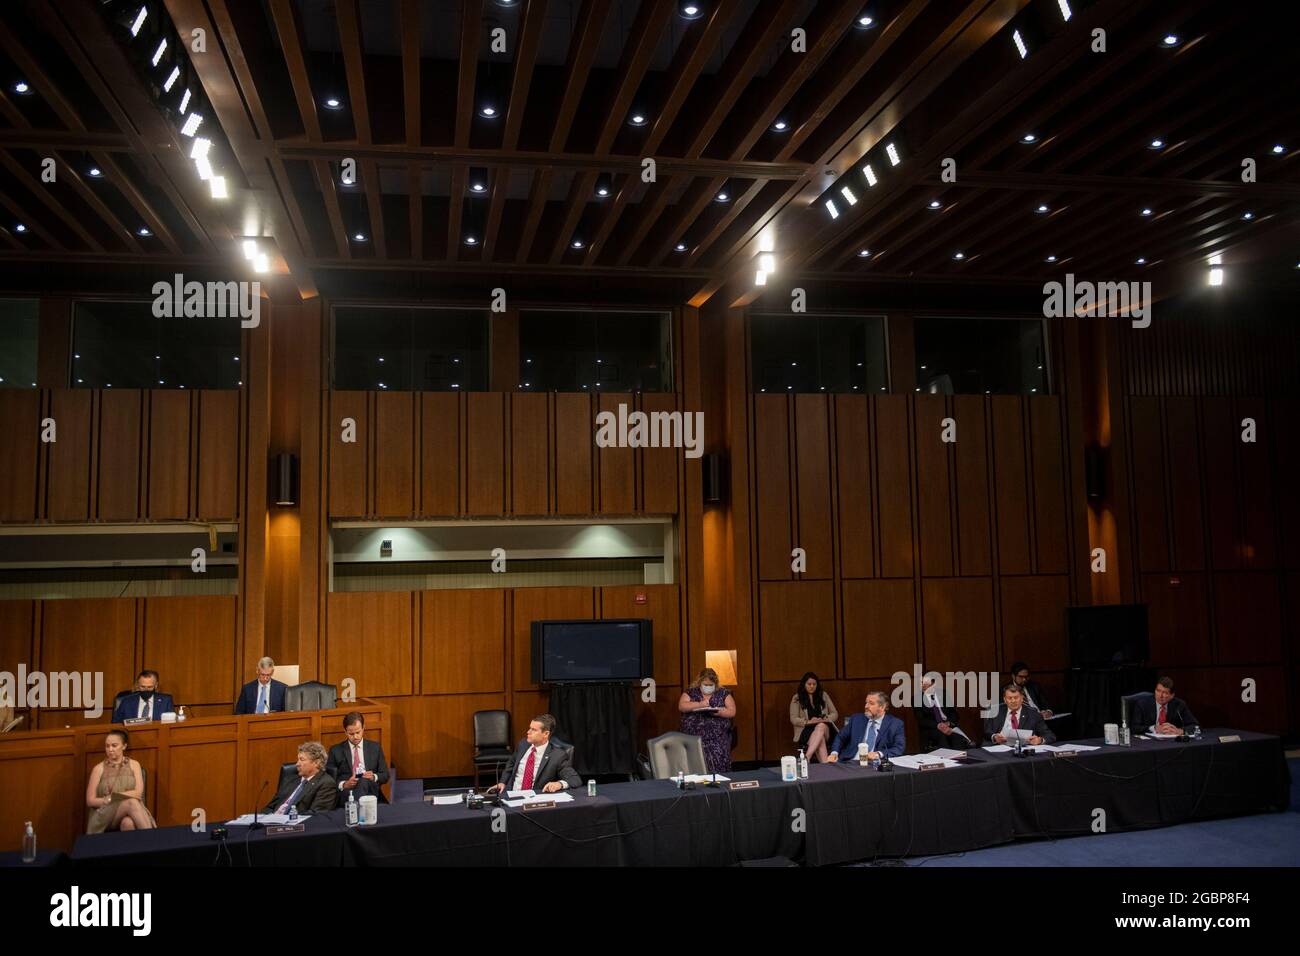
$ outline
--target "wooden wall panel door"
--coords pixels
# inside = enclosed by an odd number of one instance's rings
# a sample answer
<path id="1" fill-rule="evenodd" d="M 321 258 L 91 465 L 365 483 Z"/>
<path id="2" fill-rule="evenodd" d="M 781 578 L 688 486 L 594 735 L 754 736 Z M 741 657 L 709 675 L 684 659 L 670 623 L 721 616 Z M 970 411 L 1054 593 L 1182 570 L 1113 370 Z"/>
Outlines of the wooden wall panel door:
<path id="1" fill-rule="evenodd" d="M 1241 568 L 1238 544 L 1235 463 L 1237 446 L 1240 442 L 1241 425 L 1233 420 L 1230 400 L 1225 398 L 1202 399 L 1202 416 L 1204 439 L 1206 506 L 1212 565 L 1217 570 Z"/>
<path id="2" fill-rule="evenodd" d="M 593 513 L 593 462 L 595 422 L 591 396 L 585 393 L 556 393 L 555 401 L 556 512 L 561 515 L 588 515 Z"/>
<path id="3" fill-rule="evenodd" d="M 506 637 L 505 612 L 507 591 L 503 589 L 448 589 L 419 591 L 421 619 L 421 678 L 419 692 L 425 694 L 501 693 L 505 691 L 506 667 Z"/>
<path id="4" fill-rule="evenodd" d="M 1164 432 L 1161 419 L 1161 399 L 1134 397 L 1130 399 L 1130 460 L 1134 482 L 1133 520 L 1138 541 L 1138 569 L 1143 572 L 1166 571 L 1172 567 L 1169 546 L 1169 527 L 1165 492 L 1166 486 L 1164 444 Z"/>
<path id="5" fill-rule="evenodd" d="M 29 671 L 36 670 L 34 634 L 34 616 L 35 602 L 31 600 L 2 600 L 0 604 L 0 671 L 16 675 L 19 663 L 26 665 Z M 20 729 L 31 729 L 25 723 Z"/>
<path id="6" fill-rule="evenodd" d="M 600 509 L 600 514 L 630 514 L 636 510 L 635 456 L 633 448 L 598 448 Z M 633 406 L 632 395 L 625 393 L 609 393 L 598 395 L 599 410 L 617 415 L 619 404 L 626 405 L 630 414 Z"/>
<path id="7" fill-rule="evenodd" d="M 151 390 L 147 393 L 150 409 L 147 517 L 151 520 L 184 519 L 190 517 L 190 393 L 186 391 Z"/>
<path id="8" fill-rule="evenodd" d="M 233 707 L 236 689 L 246 675 L 237 673 L 237 600 L 235 594 L 174 597 L 152 597 L 144 599 L 144 634 L 143 657 L 146 667 L 159 671 L 164 690 L 173 696 L 175 703 L 185 705 L 226 703 Z"/>
<path id="9" fill-rule="evenodd" d="M 45 516 L 52 521 L 88 521 L 90 511 L 90 481 L 92 469 L 92 390 L 55 389 L 50 391 L 50 417 L 55 420 L 57 441 L 48 444 L 49 453 L 47 471 L 47 500 Z"/>
<path id="10" fill-rule="evenodd" d="M 986 670 L 995 658 L 992 580 L 987 578 L 923 579 L 922 584 L 923 618 L 923 662 L 927 670 L 948 671 Z"/>
<path id="11" fill-rule="evenodd" d="M 368 453 L 371 425 L 368 412 L 367 393 L 359 391 L 330 391 L 329 396 L 329 412 L 326 423 L 326 430 L 329 452 L 328 512 L 331 517 L 362 517 L 368 515 Z M 344 442 L 345 420 L 350 420 L 356 427 L 349 432 L 356 438 L 354 442 Z"/>
<path id="12" fill-rule="evenodd" d="M 760 610 L 762 681 L 788 682 L 793 686 L 808 669 L 823 675 L 836 674 L 835 630 L 833 584 L 828 581 L 799 581 L 795 582 L 764 582 L 760 584 Z"/>
<path id="13" fill-rule="evenodd" d="M 1162 666 L 1200 666 L 1213 664 L 1207 576 L 1197 572 L 1180 572 L 1176 574 L 1162 573 L 1141 575 L 1141 599 L 1148 604 L 1148 626 L 1151 660 L 1161 662 Z"/>
<path id="14" fill-rule="evenodd" d="M 754 463 L 756 482 L 756 517 L 759 578 L 763 580 L 789 580 L 791 573 L 792 530 L 791 523 L 792 486 L 789 465 L 789 442 L 788 401 L 786 396 L 752 395 L 754 426 Z"/>
<path id="15" fill-rule="evenodd" d="M 1069 577 L 1065 575 L 1039 575 L 1001 578 L 1002 616 L 1002 670 L 1009 671 L 1010 665 L 1017 661 L 1027 662 L 1033 671 L 1065 670 L 1069 665 L 1068 641 L 1065 629 L 1065 609 L 1069 604 Z"/>
<path id="16" fill-rule="evenodd" d="M 517 516 L 539 516 L 548 514 L 550 495 L 548 395 L 544 393 L 518 393 L 510 396 L 511 406 L 511 502 L 510 513 Z"/>
<path id="17" fill-rule="evenodd" d="M 389 705 L 396 748 L 384 748 L 391 758 L 399 761 L 399 773 L 402 778 L 464 776 L 472 774 L 473 738 L 472 722 L 474 711 L 505 709 L 505 696 L 500 694 L 466 694 L 462 695 L 427 695 L 393 698 L 383 701 Z M 517 719 L 511 726 L 513 740 L 518 741 L 523 734 Z M 531 713 L 524 719 L 523 730 L 527 728 L 526 721 L 535 715 Z"/>
<path id="18" fill-rule="evenodd" d="M 392 695 L 414 694 L 413 638 L 412 631 L 414 594 L 410 592 L 334 592 L 327 596 L 326 681 L 338 685 L 347 678 L 354 679 L 356 696 L 370 698 Z"/>
<path id="19" fill-rule="evenodd" d="M 988 481 L 988 441 L 984 399 L 977 396 L 958 396 L 953 399 L 954 417 L 958 423 L 957 440 L 954 448 L 959 570 L 960 575 L 988 575 L 992 573 L 991 511 Z"/>
<path id="20" fill-rule="evenodd" d="M 1061 429 L 1060 400 L 1056 395 L 1028 398 L 1031 439 L 1031 452 L 1037 546 L 1037 574 L 1067 573 L 1069 566 L 1065 486 L 1065 470 Z"/>
<path id="21" fill-rule="evenodd" d="M 1239 572 L 1214 575 L 1214 586 L 1217 651 L 1216 663 L 1221 665 L 1283 664 L 1281 609 L 1281 598 L 1278 575 L 1268 572 Z"/>
<path id="22" fill-rule="evenodd" d="M 682 686 L 684 677 L 681 664 L 680 592 L 678 586 L 674 585 L 633 585 L 600 587 L 599 593 L 601 619 L 624 619 L 647 618 L 652 621 L 653 643 L 653 676 L 660 689 Z M 638 595 L 644 595 L 645 603 L 636 604 Z M 716 646 L 711 649 L 725 650 L 730 648 Z M 741 674 L 737 676 L 743 683 L 746 675 Z"/>
<path id="23" fill-rule="evenodd" d="M 917 653 L 914 585 L 911 579 L 843 581 L 843 612 L 845 675 L 857 679 L 885 677 L 899 671 L 911 672 Z"/>
<path id="24" fill-rule="evenodd" d="M 5 463 L 0 469 L 0 522 L 25 523 L 35 522 L 37 515 L 37 471 L 39 450 L 42 446 L 40 439 L 40 391 L 34 390 L 0 389 L 0 420 L 5 424 L 0 430 L 0 460 Z"/>
<path id="25" fill-rule="evenodd" d="M 807 569 L 802 577 L 806 579 L 830 579 L 833 570 L 832 535 L 831 465 L 829 403 L 826 396 L 818 394 L 795 395 L 795 468 L 797 479 L 796 503 L 798 536 L 795 545 L 806 552 Z"/>
<path id="26" fill-rule="evenodd" d="M 374 394 L 374 463 L 373 478 L 375 489 L 374 514 L 386 517 L 407 517 L 415 514 L 415 459 L 414 392 L 384 391 Z"/>
<path id="27" fill-rule="evenodd" d="M 424 516 L 454 516 L 460 514 L 460 406 L 461 396 L 453 392 L 421 393 L 421 473 L 419 513 Z"/>
<path id="28" fill-rule="evenodd" d="M 911 577 L 913 573 L 913 557 L 910 452 L 909 448 L 910 432 L 907 421 L 907 395 L 885 395 L 873 397 L 876 427 L 875 433 L 876 481 L 878 500 L 877 514 L 880 537 L 881 577 Z"/>
<path id="29" fill-rule="evenodd" d="M 1206 567 L 1206 532 L 1202 509 L 1202 471 L 1198 449 L 1199 445 L 1195 398 L 1170 398 L 1165 400 L 1165 433 L 1167 441 L 1170 497 L 1169 518 L 1172 532 L 1174 565 L 1179 571 L 1202 570 Z"/>
<path id="30" fill-rule="evenodd" d="M 578 620 L 595 619 L 595 593 L 592 587 L 553 587 L 549 588 L 513 588 L 513 613 L 511 629 L 513 680 L 514 690 L 538 690 L 539 686 L 531 680 L 531 622 L 542 620 Z"/>
<path id="31" fill-rule="evenodd" d="M 652 514 L 675 514 L 678 510 L 678 463 L 687 453 L 686 447 L 645 448 L 640 453 L 642 461 L 643 491 L 643 511 Z M 654 413 L 670 413 L 678 411 L 677 396 L 672 393 L 642 393 L 641 398 L 642 408 L 654 423 Z M 689 421 L 692 437 L 698 444 L 698 451 L 702 454 L 704 446 L 704 435 L 694 428 L 693 411 L 681 411 L 682 440 L 685 444 L 685 430 Z"/>
<path id="32" fill-rule="evenodd" d="M 1237 401 L 1234 420 L 1237 424 L 1239 440 L 1244 429 L 1241 423 L 1249 418 L 1255 422 L 1255 442 L 1238 441 L 1238 472 L 1241 489 L 1243 537 L 1241 549 L 1243 568 L 1274 569 L 1279 567 L 1277 537 L 1277 516 L 1274 505 L 1273 448 L 1276 444 L 1276 426 L 1263 399 Z M 1294 424 L 1283 441 L 1294 441 Z"/>
<path id="33" fill-rule="evenodd" d="M 199 411 L 197 517 L 204 520 L 233 519 L 239 517 L 240 409 L 240 396 L 237 390 L 205 390 L 198 393 Z"/>
<path id="34" fill-rule="evenodd" d="M 99 394 L 96 518 L 102 521 L 136 521 L 140 516 L 142 423 L 143 393 L 137 389 L 104 389 Z"/>
<path id="35" fill-rule="evenodd" d="M 104 707 L 109 712 L 115 693 L 133 688 L 137 669 L 135 654 L 136 599 L 97 598 L 93 599 L 64 599 L 43 601 L 41 611 L 40 662 L 42 670 L 49 672 L 59 671 L 104 672 Z"/>
<path id="36" fill-rule="evenodd" d="M 954 575 L 951 506 L 952 491 L 949 478 L 949 444 L 942 441 L 942 421 L 948 414 L 943 396 L 919 395 L 915 397 L 915 429 L 921 574 L 928 576 L 945 577 Z"/>
<path id="37" fill-rule="evenodd" d="M 1028 485 L 1026 475 L 1026 449 L 1023 420 L 1024 404 L 1019 396 L 993 396 L 991 400 L 993 443 L 994 486 L 999 563 L 999 568 L 1002 574 L 1027 574 L 1031 571 Z"/>
<path id="38" fill-rule="evenodd" d="M 836 430 L 836 478 L 838 491 L 841 575 L 845 578 L 869 578 L 875 576 L 872 504 L 872 478 L 868 406 L 867 397 L 858 395 L 837 395 L 834 399 Z"/>
<path id="39" fill-rule="evenodd" d="M 203 807 L 210 821 L 224 821 L 248 809 L 237 804 L 237 759 L 238 745 L 234 742 L 209 742 L 181 745 L 174 740 L 168 748 L 168 765 L 167 780 L 159 785 L 156 792 L 157 803 L 152 805 L 157 820 L 163 825 L 169 820 L 190 821 L 193 807 Z"/>
<path id="40" fill-rule="evenodd" d="M 504 397 L 502 393 L 478 393 L 467 394 L 466 453 L 467 513 L 471 515 L 499 516 L 505 514 Z"/>

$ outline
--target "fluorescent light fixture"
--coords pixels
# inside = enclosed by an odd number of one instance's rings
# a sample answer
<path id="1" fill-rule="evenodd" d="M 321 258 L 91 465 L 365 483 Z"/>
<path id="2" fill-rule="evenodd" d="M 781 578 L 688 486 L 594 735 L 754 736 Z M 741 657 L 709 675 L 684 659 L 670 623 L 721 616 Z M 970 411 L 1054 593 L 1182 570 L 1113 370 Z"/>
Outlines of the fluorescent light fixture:
<path id="1" fill-rule="evenodd" d="M 180 76 L 179 66 L 174 66 L 164 83 L 163 88 L 165 92 L 170 92 L 170 90 Z"/>
<path id="2" fill-rule="evenodd" d="M 856 197 L 847 185 L 841 188 L 841 193 L 850 206 L 855 205 L 857 201 Z"/>
<path id="3" fill-rule="evenodd" d="M 1208 264 L 1212 266 L 1221 265 L 1222 263 L 1222 254 L 1215 254 L 1208 259 Z"/>
<path id="4" fill-rule="evenodd" d="M 1209 270 L 1208 279 L 1209 286 L 1220 286 L 1223 284 L 1224 270 L 1220 268 L 1214 268 Z"/>
<path id="5" fill-rule="evenodd" d="M 188 137 L 194 136 L 203 121 L 203 116 L 198 113 L 190 113 L 181 128 L 181 134 Z M 187 96 L 189 91 L 187 90 Z"/>
<path id="6" fill-rule="evenodd" d="M 206 181 L 212 177 L 213 171 L 210 163 L 206 156 L 202 156 L 195 160 L 196 168 L 200 179 Z"/>
<path id="7" fill-rule="evenodd" d="M 254 239 L 243 239 L 242 248 L 244 256 L 247 260 L 252 260 L 258 255 L 257 245 Z"/>
<path id="8" fill-rule="evenodd" d="M 221 176 L 212 176 L 209 181 L 212 199 L 224 199 L 228 197 L 225 179 Z"/>
<path id="9" fill-rule="evenodd" d="M 759 252 L 774 252 L 774 240 L 770 228 L 759 235 Z"/>
<path id="10" fill-rule="evenodd" d="M 269 256 L 265 253 L 259 253 L 253 260 L 253 267 L 256 273 L 265 273 L 269 271 Z"/>
<path id="11" fill-rule="evenodd" d="M 756 272 L 755 285 L 762 286 L 766 284 L 766 277 L 767 275 L 764 271 L 760 270 Z"/>
<path id="12" fill-rule="evenodd" d="M 1017 30 L 1013 32 L 1013 38 L 1021 59 L 1026 58 L 1028 52 L 1027 47 L 1019 31 Z"/>
<path id="13" fill-rule="evenodd" d="M 886 152 L 892 166 L 896 166 L 900 164 L 901 161 L 897 150 L 894 144 L 892 142 L 886 145 Z"/>
<path id="14" fill-rule="evenodd" d="M 1071 19 L 1072 13 L 1068 0 L 1058 0 L 1058 6 L 1064 21 L 1068 21 Z"/>
<path id="15" fill-rule="evenodd" d="M 191 90 L 187 87 L 184 92 L 179 107 L 179 111 L 183 116 L 186 112 L 191 98 Z"/>
<path id="16" fill-rule="evenodd" d="M 761 254 L 759 258 L 760 269 L 764 272 L 771 274 L 775 273 L 775 258 L 773 254 L 769 253 Z"/>
<path id="17" fill-rule="evenodd" d="M 148 10 L 146 6 L 141 6 L 130 28 L 132 37 L 137 37 L 148 16 Z"/>
<path id="18" fill-rule="evenodd" d="M 151 65 L 156 67 L 167 49 L 167 42 L 166 38 L 163 38 L 153 54 L 151 60 Z"/>
<path id="19" fill-rule="evenodd" d="M 868 183 L 869 187 L 873 187 L 877 184 L 878 180 L 876 175 L 870 164 L 865 164 L 862 168 L 862 172 Z"/>
<path id="20" fill-rule="evenodd" d="M 196 160 L 207 155 L 211 146 L 211 141 L 203 137 L 195 137 L 191 153 L 191 158 Z"/>
<path id="21" fill-rule="evenodd" d="M 840 216 L 838 210 L 833 200 L 827 200 L 824 204 L 832 219 L 836 219 Z"/>

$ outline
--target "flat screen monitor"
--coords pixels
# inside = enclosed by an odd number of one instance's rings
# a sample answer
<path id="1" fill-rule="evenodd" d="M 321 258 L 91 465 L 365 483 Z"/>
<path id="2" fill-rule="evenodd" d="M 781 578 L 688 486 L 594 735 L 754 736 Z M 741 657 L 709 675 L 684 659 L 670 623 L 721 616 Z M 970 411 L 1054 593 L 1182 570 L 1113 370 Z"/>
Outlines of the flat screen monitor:
<path id="1" fill-rule="evenodd" d="M 532 680 L 539 683 L 636 681 L 652 675 L 652 622 L 646 618 L 617 620 L 533 621 L 531 626 L 532 646 Z"/>
<path id="2" fill-rule="evenodd" d="M 1107 667 L 1119 665 L 1144 663 L 1149 659 L 1148 606 L 1144 604 L 1125 604 L 1097 606 L 1069 607 L 1065 611 L 1072 667 Z"/>

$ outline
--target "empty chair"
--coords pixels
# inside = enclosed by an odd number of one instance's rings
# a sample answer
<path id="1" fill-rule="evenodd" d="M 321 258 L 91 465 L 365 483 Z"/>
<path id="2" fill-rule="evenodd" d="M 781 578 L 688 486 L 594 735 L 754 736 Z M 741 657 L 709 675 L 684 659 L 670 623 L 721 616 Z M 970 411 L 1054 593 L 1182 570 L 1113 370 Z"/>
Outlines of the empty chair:
<path id="1" fill-rule="evenodd" d="M 513 743 L 510 738 L 510 716 L 507 710 L 483 710 L 473 714 L 474 744 L 474 782 L 476 787 L 480 785 L 480 775 L 486 770 L 491 772 L 495 784 L 503 768 L 509 761 L 513 753 Z"/>
<path id="2" fill-rule="evenodd" d="M 285 702 L 286 711 L 307 711 L 331 709 L 335 708 L 337 703 L 337 691 L 334 685 L 315 681 L 309 681 L 287 688 Z"/>
<path id="3" fill-rule="evenodd" d="M 669 732 L 647 741 L 651 766 L 656 779 L 666 779 L 675 776 L 679 771 L 689 774 L 702 774 L 707 772 L 701 737 L 677 732 Z"/>

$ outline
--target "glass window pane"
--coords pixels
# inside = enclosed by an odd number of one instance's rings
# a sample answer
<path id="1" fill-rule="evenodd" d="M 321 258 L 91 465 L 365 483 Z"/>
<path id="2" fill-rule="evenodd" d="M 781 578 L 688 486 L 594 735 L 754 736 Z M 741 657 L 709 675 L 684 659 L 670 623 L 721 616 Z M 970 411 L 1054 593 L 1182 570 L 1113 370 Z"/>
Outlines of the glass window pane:
<path id="1" fill-rule="evenodd" d="M 827 393 L 880 392 L 888 390 L 888 366 L 884 319 L 878 316 L 754 314 L 750 321 L 752 390 L 762 392 Z"/>
<path id="2" fill-rule="evenodd" d="M 337 389 L 446 391 L 453 390 L 486 390 L 489 381 L 488 312 L 481 310 L 360 306 L 334 308 L 333 385 Z"/>
<path id="3" fill-rule="evenodd" d="M 241 385 L 241 327 L 239 317 L 156 317 L 151 301 L 81 301 L 74 303 L 72 387 L 185 388 L 234 389 Z"/>
<path id="4" fill-rule="evenodd" d="M 525 389 L 562 391 L 649 392 L 672 391 L 671 315 L 667 313 L 549 310 L 530 310 L 520 313 L 520 385 Z"/>
<path id="5" fill-rule="evenodd" d="M 0 298 L 0 388 L 35 388 L 37 383 L 38 352 L 39 301 L 32 299 L 18 299 Z"/>
<path id="6" fill-rule="evenodd" d="M 1045 394 L 1049 392 L 1044 324 L 1041 319 L 991 319 L 918 317 L 914 324 L 917 390 L 939 394 Z"/>

